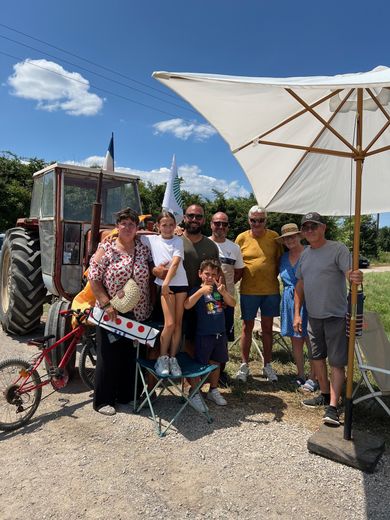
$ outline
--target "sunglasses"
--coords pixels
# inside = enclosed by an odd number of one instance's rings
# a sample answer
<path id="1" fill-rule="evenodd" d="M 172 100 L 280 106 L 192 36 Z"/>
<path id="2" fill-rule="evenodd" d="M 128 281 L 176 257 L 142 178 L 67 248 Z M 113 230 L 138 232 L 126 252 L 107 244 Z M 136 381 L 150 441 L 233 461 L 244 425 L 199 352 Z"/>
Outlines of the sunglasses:
<path id="1" fill-rule="evenodd" d="M 301 229 L 304 232 L 310 231 L 308 230 L 314 231 L 318 229 L 319 225 L 318 223 L 312 223 L 310 224 L 304 224 Z"/>
<path id="2" fill-rule="evenodd" d="M 220 227 L 227 228 L 229 224 L 227 222 L 221 221 L 213 221 L 212 224 L 213 224 L 217 227 Z"/>
<path id="3" fill-rule="evenodd" d="M 204 215 L 198 214 L 185 214 L 186 218 L 192 220 L 199 220 L 199 221 L 203 219 L 204 217 Z"/>
<path id="4" fill-rule="evenodd" d="M 249 220 L 251 224 L 264 223 L 266 220 L 266 218 L 261 218 L 257 219 L 253 218 L 250 218 Z"/>

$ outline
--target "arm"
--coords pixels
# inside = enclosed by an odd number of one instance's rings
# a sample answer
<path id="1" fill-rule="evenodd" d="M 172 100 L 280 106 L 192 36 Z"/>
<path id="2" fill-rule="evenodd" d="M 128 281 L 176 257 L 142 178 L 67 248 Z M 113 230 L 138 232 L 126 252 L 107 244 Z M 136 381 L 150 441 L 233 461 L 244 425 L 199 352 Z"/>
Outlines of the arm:
<path id="1" fill-rule="evenodd" d="M 239 281 L 241 280 L 243 273 L 244 268 L 239 268 L 241 269 L 234 269 L 234 282 L 235 284 Z"/>
<path id="2" fill-rule="evenodd" d="M 201 297 L 203 295 L 209 294 L 213 291 L 213 286 L 211 285 L 202 285 L 196 292 L 189 296 L 187 298 L 184 303 L 184 307 L 187 311 L 188 310 L 195 306 L 195 305 Z"/>
<path id="3" fill-rule="evenodd" d="M 230 294 L 227 290 L 225 285 L 224 284 L 220 284 L 217 288 L 218 291 L 222 296 L 224 300 L 224 301 L 228 306 L 233 307 L 236 305 L 236 301 Z"/>
<path id="4" fill-rule="evenodd" d="M 294 320 L 293 325 L 294 331 L 301 333 L 302 331 L 302 319 L 300 313 L 301 308 L 303 304 L 304 298 L 304 285 L 303 280 L 299 279 L 295 287 L 294 294 Z"/>
<path id="5" fill-rule="evenodd" d="M 102 281 L 99 279 L 93 279 L 89 277 L 89 282 L 93 293 L 101 308 L 105 310 L 111 320 L 115 319 L 117 315 L 116 311 L 110 304 L 110 297 L 107 292 L 104 286 Z M 101 271 L 103 258 L 105 254 L 104 249 L 98 247 L 98 249 L 91 259 L 90 268 L 90 276 L 92 272 Z"/>
<path id="6" fill-rule="evenodd" d="M 161 294 L 165 296 L 169 295 L 169 284 L 175 275 L 182 259 L 178 256 L 174 256 L 170 266 L 164 279 L 162 286 Z"/>

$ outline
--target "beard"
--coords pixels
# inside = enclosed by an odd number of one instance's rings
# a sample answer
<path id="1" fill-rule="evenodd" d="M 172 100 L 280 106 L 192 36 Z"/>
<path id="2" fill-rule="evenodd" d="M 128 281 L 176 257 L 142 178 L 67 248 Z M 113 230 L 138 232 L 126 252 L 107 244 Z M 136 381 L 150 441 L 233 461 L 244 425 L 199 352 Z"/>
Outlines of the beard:
<path id="1" fill-rule="evenodd" d="M 191 223 L 185 223 L 185 229 L 188 234 L 193 234 L 195 235 L 201 233 L 201 226 L 197 224 Z"/>

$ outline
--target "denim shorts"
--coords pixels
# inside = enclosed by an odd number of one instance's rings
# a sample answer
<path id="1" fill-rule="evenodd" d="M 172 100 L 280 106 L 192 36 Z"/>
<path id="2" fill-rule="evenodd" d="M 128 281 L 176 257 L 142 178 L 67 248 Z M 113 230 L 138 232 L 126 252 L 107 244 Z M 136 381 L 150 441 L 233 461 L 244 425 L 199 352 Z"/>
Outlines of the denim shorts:
<path id="1" fill-rule="evenodd" d="M 220 363 L 226 363 L 228 359 L 227 338 L 225 332 L 220 334 L 206 335 L 203 336 L 197 335 L 195 341 L 195 359 L 202 364 L 209 364 L 210 360 Z"/>
<path id="2" fill-rule="evenodd" d="M 308 333 L 310 340 L 309 357 L 314 360 L 324 359 L 328 358 L 329 365 L 335 367 L 343 367 L 347 365 L 348 351 L 348 341 L 346 335 L 346 322 L 345 318 L 339 317 L 331 317 L 322 319 L 308 317 Z"/>
<path id="3" fill-rule="evenodd" d="M 263 317 L 274 317 L 280 315 L 280 294 L 275 294 L 271 295 L 240 295 L 241 317 L 244 320 L 254 320 L 259 309 Z"/>

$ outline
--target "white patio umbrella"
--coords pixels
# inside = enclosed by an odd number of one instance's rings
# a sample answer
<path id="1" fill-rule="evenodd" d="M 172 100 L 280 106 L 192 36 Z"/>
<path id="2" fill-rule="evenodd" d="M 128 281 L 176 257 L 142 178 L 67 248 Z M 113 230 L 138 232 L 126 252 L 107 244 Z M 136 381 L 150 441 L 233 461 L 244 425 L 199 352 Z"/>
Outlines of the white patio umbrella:
<path id="1" fill-rule="evenodd" d="M 355 215 L 353 268 L 358 269 L 360 226 L 360 215 L 390 211 L 390 68 L 380 66 L 369 72 L 317 77 L 277 78 L 242 77 L 187 73 L 154 72 L 153 76 L 188 101 L 216 128 L 227 143 L 249 179 L 258 203 L 271 211 L 303 214 L 313 210 L 325 215 Z M 352 314 L 348 361 L 346 403 L 345 438 L 351 439 L 352 407 L 352 384 L 356 317 L 357 287 L 352 285 Z"/>

